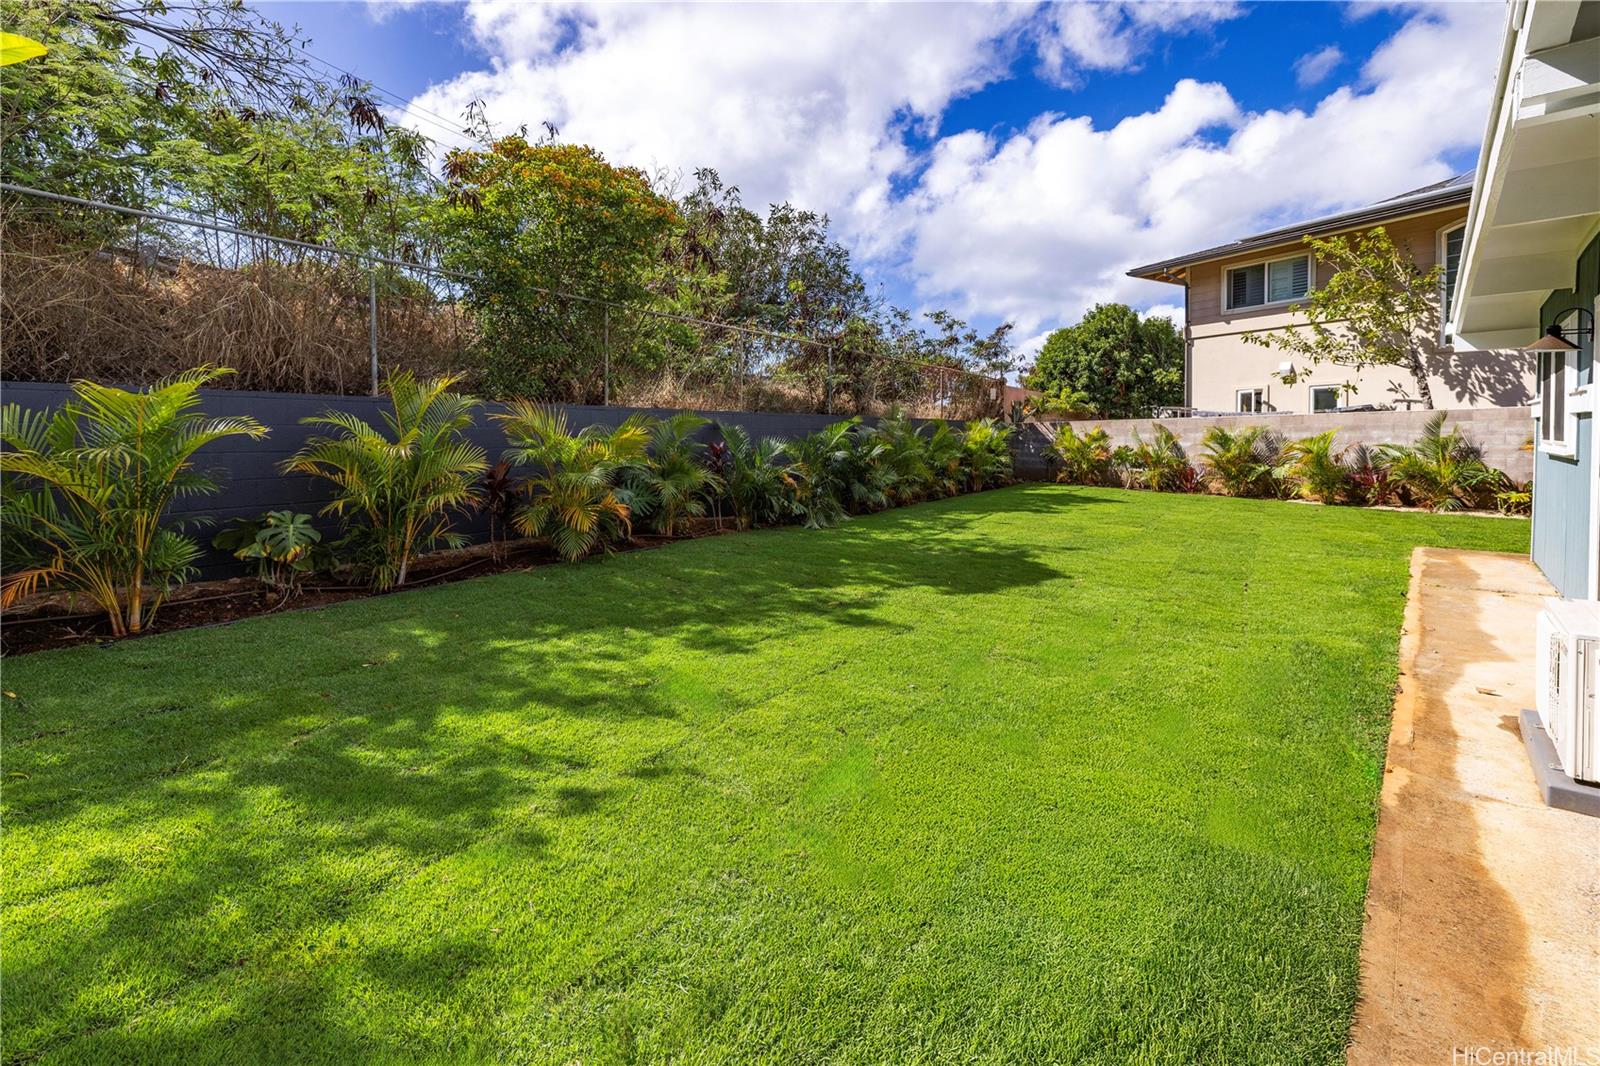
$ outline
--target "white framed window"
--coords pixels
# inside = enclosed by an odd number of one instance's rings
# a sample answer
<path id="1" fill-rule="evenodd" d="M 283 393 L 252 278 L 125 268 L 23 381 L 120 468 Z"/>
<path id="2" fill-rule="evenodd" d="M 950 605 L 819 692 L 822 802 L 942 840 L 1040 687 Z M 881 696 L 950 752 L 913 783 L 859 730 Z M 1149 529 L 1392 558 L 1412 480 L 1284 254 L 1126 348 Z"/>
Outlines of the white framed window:
<path id="1" fill-rule="evenodd" d="M 1575 455 L 1577 430 L 1576 421 L 1580 412 L 1587 413 L 1591 386 L 1579 387 L 1579 350 L 1540 352 L 1537 373 L 1536 409 L 1539 415 L 1538 447 L 1541 452 L 1567 457 Z M 1571 311 L 1558 322 L 1565 337 L 1581 336 L 1578 331 L 1581 324 L 1577 311 Z"/>
<path id="2" fill-rule="evenodd" d="M 1229 268 L 1224 277 L 1224 308 L 1230 310 L 1286 304 L 1304 297 L 1310 288 L 1312 256 L 1308 253 Z"/>
<path id="3" fill-rule="evenodd" d="M 1332 411 L 1341 406 L 1342 386 L 1338 385 L 1312 385 L 1310 389 L 1310 413 L 1319 413 Z"/>
<path id="4" fill-rule="evenodd" d="M 1440 276 L 1441 342 L 1448 345 L 1452 343 L 1449 326 L 1453 305 L 1453 296 L 1458 275 L 1465 232 L 1465 222 L 1460 222 L 1440 230 L 1438 237 L 1438 261 L 1444 266 Z"/>
<path id="5" fill-rule="evenodd" d="M 1265 390 L 1259 388 L 1236 390 L 1236 413 L 1261 413 L 1266 410 L 1265 401 Z"/>

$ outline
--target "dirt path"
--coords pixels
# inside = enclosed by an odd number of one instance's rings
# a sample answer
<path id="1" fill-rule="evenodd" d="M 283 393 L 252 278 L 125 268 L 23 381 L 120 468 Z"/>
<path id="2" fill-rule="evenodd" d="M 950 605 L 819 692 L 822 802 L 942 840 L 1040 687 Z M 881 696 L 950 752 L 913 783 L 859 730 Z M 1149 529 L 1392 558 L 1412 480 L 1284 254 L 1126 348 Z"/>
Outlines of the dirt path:
<path id="1" fill-rule="evenodd" d="M 1401 675 L 1389 744 L 1362 949 L 1362 989 L 1348 1057 L 1351 1064 L 1442 1064 L 1506 1061 L 1486 1057 L 1495 1050 L 1575 1048 L 1578 1062 L 1600 1061 L 1600 820 L 1544 807 L 1534 783 L 1516 724 L 1519 709 L 1533 706 L 1535 617 L 1550 588 L 1527 559 L 1503 554 L 1419 548 L 1415 553 L 1401 649 Z"/>

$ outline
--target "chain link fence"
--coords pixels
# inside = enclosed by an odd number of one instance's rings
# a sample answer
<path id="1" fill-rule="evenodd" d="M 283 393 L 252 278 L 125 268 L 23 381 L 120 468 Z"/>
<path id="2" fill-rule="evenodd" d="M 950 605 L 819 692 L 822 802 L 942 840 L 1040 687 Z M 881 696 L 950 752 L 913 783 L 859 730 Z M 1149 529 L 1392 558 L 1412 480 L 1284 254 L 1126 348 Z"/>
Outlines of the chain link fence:
<path id="1" fill-rule="evenodd" d="M 475 392 L 543 401 L 654 407 L 879 415 L 896 406 L 916 417 L 974 418 L 1001 414 L 1004 379 L 961 368 L 900 358 L 876 350 L 537 288 L 525 291 L 527 331 L 515 337 L 486 337 L 466 300 L 468 276 L 432 266 L 243 230 L 223 222 L 145 211 L 0 183 L 0 374 L 12 381 L 65 381 L 81 377 L 127 385 L 146 384 L 202 362 L 232 367 L 228 387 L 263 391 L 349 395 L 375 393 L 386 373 L 404 369 L 423 375 L 458 372 Z"/>

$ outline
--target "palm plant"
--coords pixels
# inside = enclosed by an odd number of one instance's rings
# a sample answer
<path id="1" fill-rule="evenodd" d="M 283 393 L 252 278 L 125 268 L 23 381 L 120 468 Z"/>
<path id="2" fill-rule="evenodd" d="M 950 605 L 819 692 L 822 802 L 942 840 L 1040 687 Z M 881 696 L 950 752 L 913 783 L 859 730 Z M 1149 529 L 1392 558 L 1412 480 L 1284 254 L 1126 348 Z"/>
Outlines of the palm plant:
<path id="1" fill-rule="evenodd" d="M 336 497 L 323 511 L 339 516 L 369 553 L 372 582 L 379 590 L 404 585 L 415 556 L 439 544 L 458 546 L 466 539 L 451 529 L 454 515 L 481 502 L 479 480 L 487 468 L 485 451 L 465 438 L 478 400 L 449 390 L 458 379 L 448 376 L 421 383 L 408 371 L 391 375 L 384 385 L 393 410 L 383 413 L 384 429 L 375 428 L 349 412 L 329 411 L 302 421 L 330 429 L 332 434 L 311 437 L 297 454 L 285 462 L 283 470 L 327 478 L 335 487 Z"/>
<path id="2" fill-rule="evenodd" d="M 1360 502 L 1370 505 L 1384 505 L 1394 501 L 1399 490 L 1386 461 L 1376 448 L 1363 444 L 1356 444 L 1345 452 L 1344 458 L 1353 492 Z"/>
<path id="3" fill-rule="evenodd" d="M 895 471 L 889 462 L 889 446 L 875 433 L 858 426 L 845 438 L 846 449 L 841 469 L 844 503 L 853 514 L 884 509 L 890 505 L 896 483 Z"/>
<path id="4" fill-rule="evenodd" d="M 505 413 L 492 416 L 501 423 L 511 446 L 505 453 L 507 460 L 533 468 L 521 487 L 528 499 L 514 514 L 514 526 L 526 536 L 547 538 L 557 553 L 573 562 L 631 535 L 631 491 L 618 484 L 624 471 L 644 458 L 650 435 L 650 420 L 636 414 L 614 429 L 592 424 L 573 434 L 563 411 L 521 400 L 513 402 Z"/>
<path id="5" fill-rule="evenodd" d="M 789 473 L 794 483 L 796 508 L 808 528 L 825 528 L 845 517 L 843 498 L 846 493 L 844 474 L 851 450 L 850 434 L 858 420 L 853 419 L 832 424 L 814 433 L 791 440 L 787 448 L 790 458 Z"/>
<path id="6" fill-rule="evenodd" d="M 140 632 L 148 622 L 145 604 L 147 585 L 153 592 L 148 612 L 151 617 L 168 591 L 191 574 L 201 549 L 190 539 L 162 522 L 175 499 L 217 491 L 215 480 L 192 466 L 200 448 L 225 437 L 265 437 L 267 429 L 249 417 L 207 418 L 200 410 L 199 388 L 230 371 L 204 365 L 145 391 L 130 392 L 85 381 L 74 382 L 72 398 L 54 413 L 28 411 L 12 403 L 0 410 L 0 481 L 0 537 L 7 567 L 18 567 L 0 583 L 0 604 L 8 605 L 42 587 L 66 588 L 86 595 L 107 614 L 114 636 Z"/>
<path id="7" fill-rule="evenodd" d="M 1102 428 L 1091 429 L 1079 437 L 1070 424 L 1063 424 L 1050 444 L 1051 450 L 1063 465 L 1057 479 L 1066 483 L 1094 486 L 1106 484 L 1113 479 L 1112 463 L 1113 453 L 1109 434 Z"/>
<path id="8" fill-rule="evenodd" d="M 1180 441 L 1166 426 L 1156 424 L 1153 441 L 1145 442 L 1136 435 L 1130 465 L 1136 479 L 1146 487 L 1157 491 L 1192 492 L 1198 490 L 1198 477 Z"/>
<path id="9" fill-rule="evenodd" d="M 648 454 L 629 467 L 626 478 L 633 492 L 635 514 L 652 519 L 657 531 L 667 536 L 675 536 L 682 532 L 687 520 L 704 515 L 708 499 L 721 489 L 721 481 L 701 461 L 702 446 L 693 439 L 693 434 L 710 421 L 690 412 L 680 412 L 652 424 Z"/>
<path id="10" fill-rule="evenodd" d="M 1281 436 L 1259 426 L 1246 427 L 1234 432 L 1222 426 L 1212 426 L 1201 441 L 1206 454 L 1203 460 L 1207 478 L 1214 490 L 1233 496 L 1254 496 L 1281 495 L 1287 485 L 1291 458 L 1285 454 L 1285 443 Z"/>
<path id="11" fill-rule="evenodd" d="M 1413 501 L 1433 511 L 1449 511 L 1474 505 L 1496 484 L 1498 474 L 1483 461 L 1481 450 L 1454 428 L 1444 433 L 1445 413 L 1440 412 L 1429 419 L 1417 441 L 1410 445 L 1381 445 L 1378 450 L 1389 465 L 1392 477 Z"/>
<path id="12" fill-rule="evenodd" d="M 962 433 L 963 468 L 971 491 L 978 491 L 988 486 L 1002 484 L 1010 480 L 1014 468 L 1009 443 L 1012 429 L 996 420 L 984 418 L 967 422 Z"/>
<path id="13" fill-rule="evenodd" d="M 746 529 L 774 522 L 792 511 L 794 485 L 785 462 L 787 446 L 783 441 L 768 437 L 754 442 L 743 428 L 732 425 L 718 425 L 726 451 L 724 485 L 739 529 Z"/>
<path id="14" fill-rule="evenodd" d="M 952 496 L 962 491 L 964 482 L 963 469 L 964 453 L 962 437 L 945 422 L 936 423 L 926 442 L 925 455 L 930 477 L 929 486 L 932 493 L 942 496 Z"/>
<path id="15" fill-rule="evenodd" d="M 921 499 L 932 489 L 935 478 L 929 459 L 928 438 L 900 409 L 894 408 L 886 415 L 871 432 L 873 437 L 883 445 L 881 460 L 893 476 L 885 489 L 892 502 L 904 504 Z"/>
<path id="16" fill-rule="evenodd" d="M 1334 450 L 1335 431 L 1329 431 L 1294 442 L 1284 449 L 1290 464 L 1289 476 L 1303 497 L 1325 504 L 1338 503 L 1352 487 L 1351 471 L 1345 462 L 1342 454 Z"/>

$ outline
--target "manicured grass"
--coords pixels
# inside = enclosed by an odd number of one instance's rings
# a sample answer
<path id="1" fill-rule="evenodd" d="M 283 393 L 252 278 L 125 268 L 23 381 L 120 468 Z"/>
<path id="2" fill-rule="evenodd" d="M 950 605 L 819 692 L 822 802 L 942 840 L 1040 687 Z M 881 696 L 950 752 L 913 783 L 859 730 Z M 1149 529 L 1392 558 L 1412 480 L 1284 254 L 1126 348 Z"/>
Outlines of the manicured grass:
<path id="1" fill-rule="evenodd" d="M 6 1062 L 722 1061 L 1340 1062 L 1354 997 L 1363 900 L 1410 548 L 1419 543 L 1525 551 L 1526 523 L 1033 485 L 891 512 L 826 531 L 766 531 L 148 639 L 5 662 L 3 1029 Z"/>

